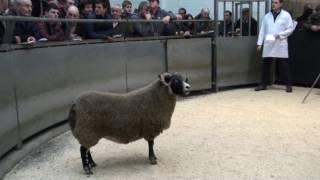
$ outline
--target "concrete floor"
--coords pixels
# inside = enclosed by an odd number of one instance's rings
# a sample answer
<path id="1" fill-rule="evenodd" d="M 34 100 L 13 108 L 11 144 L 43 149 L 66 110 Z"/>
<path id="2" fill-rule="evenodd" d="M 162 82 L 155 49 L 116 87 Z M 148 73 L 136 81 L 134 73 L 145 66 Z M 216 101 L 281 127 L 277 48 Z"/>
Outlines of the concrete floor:
<path id="1" fill-rule="evenodd" d="M 90 179 L 128 179 L 132 180 L 169 179 L 214 179 L 223 180 L 242 179 L 249 180 L 253 179 L 314 180 L 320 180 L 320 89 L 315 89 L 305 104 L 300 104 L 308 89 L 295 87 L 294 92 L 290 94 L 285 92 L 283 87 L 276 86 L 267 91 L 255 92 L 251 89 L 240 89 L 221 92 L 213 94 L 189 97 L 178 102 L 173 116 L 171 128 L 159 136 L 155 142 L 155 152 L 158 158 L 158 165 L 149 165 L 147 158 L 147 143 L 143 140 L 126 145 L 121 145 L 105 140 L 101 140 L 98 145 L 92 148 L 92 155 L 98 165 Z M 69 131 L 43 145 L 23 160 L 9 173 L 5 176 L 5 180 L 28 180 L 57 179 L 64 180 L 89 179 L 82 171 L 79 149 L 79 145 Z"/>

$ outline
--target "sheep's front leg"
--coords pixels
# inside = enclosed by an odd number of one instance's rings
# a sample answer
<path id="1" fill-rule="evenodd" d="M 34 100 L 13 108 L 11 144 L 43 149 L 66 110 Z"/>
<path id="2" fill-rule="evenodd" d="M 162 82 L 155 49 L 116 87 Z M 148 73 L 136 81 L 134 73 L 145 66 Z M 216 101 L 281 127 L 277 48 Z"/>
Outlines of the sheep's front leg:
<path id="1" fill-rule="evenodd" d="M 89 175 L 93 174 L 93 171 L 92 173 L 90 163 L 89 156 L 89 152 L 90 154 L 89 150 L 88 150 L 83 146 L 80 147 L 80 151 L 82 162 L 83 168 L 86 174 Z"/>
<path id="2" fill-rule="evenodd" d="M 149 157 L 150 163 L 154 165 L 157 164 L 157 159 L 154 153 L 153 147 L 154 143 L 154 141 L 152 140 L 150 141 L 148 141 L 149 151 Z"/>

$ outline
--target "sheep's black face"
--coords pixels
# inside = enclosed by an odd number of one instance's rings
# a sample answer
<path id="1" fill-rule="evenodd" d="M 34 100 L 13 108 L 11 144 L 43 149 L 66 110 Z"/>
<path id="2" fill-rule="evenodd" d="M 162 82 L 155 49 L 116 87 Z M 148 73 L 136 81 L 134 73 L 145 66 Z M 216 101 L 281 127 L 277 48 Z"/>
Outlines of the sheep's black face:
<path id="1" fill-rule="evenodd" d="M 174 75 L 168 74 L 167 73 L 164 77 L 165 84 L 166 84 L 171 87 L 170 88 L 173 93 L 177 95 L 186 95 L 190 93 L 191 86 L 187 83 L 187 80 L 184 80 L 181 75 L 177 74 L 172 74 Z"/>

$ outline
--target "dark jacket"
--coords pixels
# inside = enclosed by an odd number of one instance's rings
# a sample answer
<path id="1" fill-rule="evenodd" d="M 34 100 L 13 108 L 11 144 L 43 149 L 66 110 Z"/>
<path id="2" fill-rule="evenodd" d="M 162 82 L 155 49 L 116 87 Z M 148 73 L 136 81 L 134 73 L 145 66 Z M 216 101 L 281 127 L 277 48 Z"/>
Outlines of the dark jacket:
<path id="1" fill-rule="evenodd" d="M 87 37 L 89 39 L 105 39 L 108 37 L 112 37 L 113 35 L 113 24 L 111 23 L 87 23 L 86 27 Z M 96 14 L 92 14 L 88 16 L 88 19 L 112 19 L 112 17 L 108 14 L 107 13 L 104 17 L 95 15 Z"/>
<path id="2" fill-rule="evenodd" d="M 175 35 L 176 29 L 176 27 L 174 23 L 165 24 L 161 22 L 162 23 L 153 23 L 154 31 L 156 34 L 161 35 L 165 35 L 163 36 L 170 35 Z M 162 19 L 167 16 L 170 16 L 172 21 L 176 19 L 176 17 L 173 13 L 169 13 L 166 11 L 160 8 L 153 14 L 152 15 L 152 19 Z"/>
<path id="3" fill-rule="evenodd" d="M 137 22 L 139 23 L 133 23 L 133 36 L 140 37 L 154 36 L 154 33 L 153 24 L 148 22 L 149 23 L 141 23 Z M 141 15 L 135 14 L 133 15 L 132 15 L 131 19 L 144 19 L 144 17 L 139 16 Z"/>
<path id="4" fill-rule="evenodd" d="M 113 35 L 124 37 L 131 37 L 133 34 L 133 25 L 130 23 L 119 23 L 114 27 L 113 28 Z"/>
<path id="5" fill-rule="evenodd" d="M 21 42 L 26 42 L 28 37 L 32 36 L 36 38 L 37 40 L 41 38 L 42 37 L 40 33 L 38 28 L 37 23 L 33 22 L 17 21 L 15 25 L 14 36 L 19 36 L 21 38 Z"/>
<path id="6" fill-rule="evenodd" d="M 195 25 L 196 29 L 196 33 L 197 31 L 198 33 L 202 31 L 209 32 L 207 31 L 212 31 L 213 29 L 213 24 L 210 22 L 196 22 Z M 206 18 L 205 18 L 200 14 L 196 16 L 195 19 L 207 20 L 211 20 L 211 18 L 210 17 Z"/>
<path id="7" fill-rule="evenodd" d="M 251 36 L 256 36 L 258 31 L 258 26 L 257 21 L 253 18 L 251 16 Z M 247 21 L 243 20 L 242 25 L 242 36 L 248 36 L 249 34 L 249 21 Z M 240 19 L 236 22 L 235 29 L 240 28 Z"/>
<path id="8" fill-rule="evenodd" d="M 226 23 L 226 27 L 224 24 L 224 21 L 221 21 L 219 24 L 219 36 L 224 36 L 224 32 L 224 30 L 226 34 L 225 35 L 226 36 L 232 36 L 232 31 L 233 33 L 232 26 L 233 23 L 232 22 Z"/>
<path id="9" fill-rule="evenodd" d="M 50 24 L 47 22 L 39 22 L 38 25 L 40 33 L 41 36 L 47 39 L 49 40 L 47 41 L 63 41 L 65 39 L 65 35 L 63 30 L 61 26 L 62 25 L 56 24 Z"/>
<path id="10" fill-rule="evenodd" d="M 5 27 L 3 23 L 3 22 L 0 21 L 0 44 L 4 43 L 3 42 L 3 40 L 5 33 Z"/>

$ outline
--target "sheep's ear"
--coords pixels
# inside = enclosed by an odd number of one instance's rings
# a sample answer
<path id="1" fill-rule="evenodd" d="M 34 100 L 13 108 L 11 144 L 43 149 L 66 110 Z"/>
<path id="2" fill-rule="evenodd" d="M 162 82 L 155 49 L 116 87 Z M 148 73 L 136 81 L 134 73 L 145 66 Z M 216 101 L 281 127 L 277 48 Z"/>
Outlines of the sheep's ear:
<path id="1" fill-rule="evenodd" d="M 170 80 L 172 75 L 169 73 L 163 73 L 159 75 L 159 78 L 162 83 L 167 86 L 171 85 L 170 84 Z"/>

